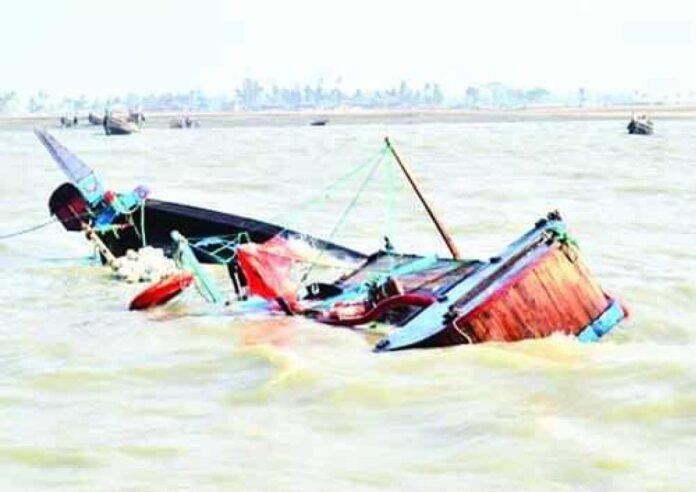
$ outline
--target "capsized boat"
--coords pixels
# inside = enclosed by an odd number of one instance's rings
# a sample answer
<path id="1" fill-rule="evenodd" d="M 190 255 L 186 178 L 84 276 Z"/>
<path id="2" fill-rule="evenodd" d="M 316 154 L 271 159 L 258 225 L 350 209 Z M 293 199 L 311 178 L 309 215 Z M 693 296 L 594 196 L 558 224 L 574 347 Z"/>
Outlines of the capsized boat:
<path id="1" fill-rule="evenodd" d="M 391 328 L 390 332 L 373 347 L 377 352 L 491 342 L 508 342 L 544 337 L 557 333 L 576 336 L 585 341 L 597 341 L 627 316 L 627 311 L 617 299 L 605 293 L 582 259 L 579 249 L 558 212 L 552 212 L 535 223 L 533 228 L 512 243 L 498 255 L 487 260 L 463 259 L 443 225 L 419 189 L 411 173 L 387 140 L 387 147 L 404 173 L 450 251 L 452 258 L 395 253 L 388 240 L 385 249 L 368 256 L 362 264 L 329 282 L 313 282 L 305 284 L 308 274 L 298 275 L 292 270 L 296 266 L 312 268 L 320 257 L 294 240 L 277 236 L 259 244 L 238 244 L 231 259 L 237 276 L 244 278 L 245 295 L 255 297 L 253 307 L 257 309 L 262 298 L 266 310 L 306 316 L 324 324 L 356 328 L 379 322 Z M 192 273 L 200 287 L 209 290 L 210 280 L 198 266 L 185 238 L 174 233 L 181 268 Z M 222 304 L 220 296 L 215 295 L 208 298 Z"/>
<path id="2" fill-rule="evenodd" d="M 266 222 L 246 217 L 178 203 L 150 198 L 148 189 L 144 186 L 139 186 L 127 193 L 116 193 L 105 188 L 92 169 L 46 131 L 38 129 L 34 132 L 70 181 L 59 186 L 49 198 L 49 212 L 57 217 L 68 231 L 84 231 L 89 228 L 113 257 L 121 257 L 129 250 L 136 250 L 145 245 L 164 249 L 166 254 L 171 255 L 173 248 L 171 238 L 172 231 L 177 230 L 191 240 L 198 260 L 204 263 L 223 264 L 229 260 L 234 253 L 234 245 L 238 242 L 263 242 L 276 236 L 305 238 L 319 248 L 324 248 L 344 257 L 360 260 L 366 256 L 357 251 Z"/>
<path id="3" fill-rule="evenodd" d="M 395 253 L 388 240 L 384 249 L 368 256 L 345 247 L 261 221 L 149 198 L 149 191 L 141 185 L 129 193 L 118 194 L 105 190 L 92 169 L 45 132 L 37 129 L 36 134 L 71 181 L 58 187 L 49 199 L 49 208 L 68 230 L 86 232 L 108 263 L 127 250 L 147 244 L 162 247 L 178 260 L 185 273 L 158 282 L 130 305 L 135 308 L 159 305 L 174 297 L 189 284 L 188 270 L 207 299 L 224 305 L 224 300 L 198 262 L 226 265 L 239 299 L 253 296 L 256 309 L 302 315 L 329 325 L 358 328 L 377 322 L 393 329 L 375 345 L 375 351 L 439 347 L 495 341 L 513 341 L 564 333 L 588 341 L 598 340 L 628 315 L 618 300 L 605 293 L 589 271 L 558 212 L 551 212 L 496 257 L 486 260 L 463 260 L 451 238 L 417 187 L 415 180 L 387 140 L 387 148 L 394 156 L 452 254 L 452 259 Z M 292 271 L 295 265 L 313 268 L 322 256 L 325 263 L 342 264 L 346 272 L 328 282 L 306 282 L 308 270 L 297 280 Z M 183 229 L 190 239 L 176 232 Z"/>

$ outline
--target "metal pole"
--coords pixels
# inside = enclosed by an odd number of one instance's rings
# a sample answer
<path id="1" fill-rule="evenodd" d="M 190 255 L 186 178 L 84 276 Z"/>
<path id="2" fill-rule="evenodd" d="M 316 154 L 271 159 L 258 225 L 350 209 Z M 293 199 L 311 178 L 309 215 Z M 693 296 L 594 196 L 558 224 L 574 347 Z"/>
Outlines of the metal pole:
<path id="1" fill-rule="evenodd" d="M 391 144 L 388 137 L 385 137 L 385 143 L 397 162 L 399 166 L 404 173 L 411 186 L 421 202 L 445 243 L 452 256 L 452 258 L 456 260 L 460 259 L 460 254 L 453 240 L 423 195 L 405 163 L 401 159 L 397 152 Z"/>

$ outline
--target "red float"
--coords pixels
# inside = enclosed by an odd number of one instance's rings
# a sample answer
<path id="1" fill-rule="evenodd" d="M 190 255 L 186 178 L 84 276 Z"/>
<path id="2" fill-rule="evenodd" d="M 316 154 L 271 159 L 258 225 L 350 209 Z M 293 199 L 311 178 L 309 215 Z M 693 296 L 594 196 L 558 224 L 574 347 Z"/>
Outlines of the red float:
<path id="1" fill-rule="evenodd" d="M 168 276 L 160 281 L 149 286 L 135 297 L 131 302 L 129 308 L 131 310 L 145 310 L 155 306 L 164 304 L 182 292 L 192 283 L 194 278 L 192 274 L 188 272 L 183 272 Z"/>

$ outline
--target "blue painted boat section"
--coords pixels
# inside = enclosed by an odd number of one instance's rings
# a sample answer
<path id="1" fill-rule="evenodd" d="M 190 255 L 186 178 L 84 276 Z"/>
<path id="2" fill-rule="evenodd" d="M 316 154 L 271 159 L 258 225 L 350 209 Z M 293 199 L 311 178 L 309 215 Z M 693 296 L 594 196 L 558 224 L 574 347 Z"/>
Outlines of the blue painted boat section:
<path id="1" fill-rule="evenodd" d="M 75 183 L 80 190 L 84 197 L 89 203 L 91 205 L 97 204 L 104 196 L 105 191 L 101 183 L 93 172 L 86 177 L 80 180 Z"/>
<path id="2" fill-rule="evenodd" d="M 61 144 L 45 130 L 36 129 L 35 133 L 39 139 L 72 183 L 76 185 L 90 205 L 94 206 L 104 197 L 104 188 L 90 167 Z"/>
<path id="3" fill-rule="evenodd" d="M 388 275 L 396 277 L 411 274 L 425 270 L 435 265 L 438 261 L 438 256 L 432 255 L 430 256 L 422 257 L 398 267 L 391 269 Z"/>
<path id="4" fill-rule="evenodd" d="M 118 213 L 123 214 L 132 213 L 135 209 L 144 205 L 146 199 L 149 195 L 150 191 L 145 185 L 139 185 L 132 191 L 125 193 L 119 193 L 113 205 L 116 209 Z"/>
<path id="5" fill-rule="evenodd" d="M 609 332 L 625 318 L 625 313 L 623 308 L 617 300 L 612 299 L 608 308 L 582 331 L 577 336 L 580 341 L 587 342 L 594 342 L 598 340 Z"/>
<path id="6" fill-rule="evenodd" d="M 174 255 L 175 260 L 180 267 L 188 271 L 194 275 L 197 288 L 201 294 L 208 302 L 223 305 L 226 301 L 225 296 L 221 293 L 216 284 L 207 271 L 203 268 L 193 252 L 187 240 L 177 231 L 171 231 L 171 237 L 177 246 L 177 249 Z"/>
<path id="7" fill-rule="evenodd" d="M 262 313 L 267 314 L 274 310 L 275 303 L 267 300 L 258 296 L 251 296 L 247 299 L 233 304 L 234 308 L 234 314 L 251 313 Z"/>
<path id="8" fill-rule="evenodd" d="M 562 234 L 566 232 L 565 224 L 558 220 L 548 220 L 543 224 L 530 230 L 508 246 L 501 255 L 499 261 L 487 263 L 448 291 L 445 299 L 431 305 L 404 326 L 378 342 L 375 347 L 375 351 L 386 351 L 402 349 L 421 342 L 437 334 L 442 328 L 444 318 L 453 303 L 465 295 L 484 279 L 492 275 L 513 256 L 539 239 L 545 231 L 554 231 Z M 475 307 L 503 285 L 511 276 L 515 275 L 537 257 L 546 252 L 547 247 L 541 247 L 528 257 L 521 261 L 502 277 L 485 289 L 468 303 L 466 308 L 462 308 L 462 313 L 468 312 Z"/>
<path id="9" fill-rule="evenodd" d="M 109 226 L 112 224 L 118 213 L 111 207 L 107 207 L 93 220 L 97 229 L 102 228 L 107 228 Z"/>

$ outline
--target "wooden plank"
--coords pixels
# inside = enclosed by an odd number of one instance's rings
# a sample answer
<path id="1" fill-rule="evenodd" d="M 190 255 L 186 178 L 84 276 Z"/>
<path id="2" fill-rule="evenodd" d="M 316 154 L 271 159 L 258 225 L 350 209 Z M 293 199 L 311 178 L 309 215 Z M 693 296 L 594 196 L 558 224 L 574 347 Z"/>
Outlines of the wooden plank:
<path id="1" fill-rule="evenodd" d="M 537 272 L 537 276 L 547 292 L 549 297 L 552 301 L 562 321 L 560 328 L 565 329 L 576 326 L 578 321 L 573 314 L 567 308 L 567 304 L 568 300 L 565 292 L 560 288 L 561 286 L 558 281 L 551 273 L 549 269 L 539 269 Z"/>
<path id="2" fill-rule="evenodd" d="M 547 314 L 547 307 L 551 304 L 545 292 L 540 292 L 536 290 L 537 283 L 535 272 L 531 272 L 514 290 L 512 294 L 512 298 L 519 298 L 520 300 L 511 304 L 510 309 L 513 315 L 524 323 L 524 329 L 526 337 L 531 338 L 537 338 L 548 335 L 551 332 L 558 329 L 559 325 L 555 325 L 551 323 Z"/>
<path id="3" fill-rule="evenodd" d="M 528 285 L 533 288 L 534 295 L 545 299 L 544 306 L 538 309 L 543 309 L 547 325 L 556 329 L 562 329 L 565 325 L 564 319 L 559 309 L 556 301 L 539 277 L 540 273 L 539 271 L 535 271 L 528 281 Z"/>
<path id="4" fill-rule="evenodd" d="M 605 296 L 579 256 L 572 261 L 559 245 L 555 245 L 537 261 L 511 279 L 509 284 L 502 287 L 490 295 L 484 302 L 462 318 L 455 321 L 461 330 L 470 330 L 477 342 L 490 341 L 515 341 L 529 338 L 544 337 L 556 332 L 576 334 L 598 316 L 606 307 Z"/>
<path id="5" fill-rule="evenodd" d="M 392 145 L 389 139 L 385 137 L 385 144 L 392 154 L 416 194 L 446 245 L 454 260 L 458 260 L 461 256 L 452 238 L 437 215 L 432 207 L 425 198 L 406 164 L 402 160 Z"/>
<path id="6" fill-rule="evenodd" d="M 570 293 L 572 293 L 577 304 L 576 309 L 581 308 L 586 317 L 585 326 L 600 314 L 603 309 L 597 307 L 598 302 L 595 298 L 595 294 L 590 284 L 580 274 L 575 263 L 570 262 L 565 254 L 559 250 L 557 258 L 558 268 L 551 273 L 556 272 L 563 277 L 565 284 L 565 289 Z M 604 301 L 604 295 L 600 298 Z"/>

